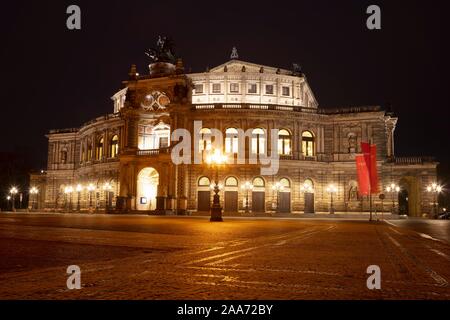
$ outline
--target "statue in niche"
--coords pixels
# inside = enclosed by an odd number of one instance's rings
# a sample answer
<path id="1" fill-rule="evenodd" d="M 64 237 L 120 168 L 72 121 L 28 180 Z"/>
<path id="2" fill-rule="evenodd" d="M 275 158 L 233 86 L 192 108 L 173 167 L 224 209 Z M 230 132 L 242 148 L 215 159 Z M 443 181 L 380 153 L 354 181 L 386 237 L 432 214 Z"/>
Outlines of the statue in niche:
<path id="1" fill-rule="evenodd" d="M 354 154 L 352 153 L 356 153 L 357 142 L 357 138 L 356 134 L 352 133 L 349 133 L 348 136 L 348 152 Z"/>

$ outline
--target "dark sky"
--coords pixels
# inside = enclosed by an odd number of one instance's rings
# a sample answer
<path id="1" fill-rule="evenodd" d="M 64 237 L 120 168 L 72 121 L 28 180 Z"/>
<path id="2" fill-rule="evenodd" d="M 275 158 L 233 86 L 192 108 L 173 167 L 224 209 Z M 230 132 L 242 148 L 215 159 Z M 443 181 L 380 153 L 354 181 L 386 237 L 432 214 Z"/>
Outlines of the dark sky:
<path id="1" fill-rule="evenodd" d="M 300 63 L 322 108 L 380 104 L 391 104 L 399 119 L 396 135 L 396 155 L 434 155 L 442 162 L 444 171 L 450 171 L 449 136 L 449 48 L 448 5 L 443 1 L 366 1 L 362 0 L 254 1 L 136 1 L 132 0 L 98 1 L 41 1 L 9 1 L 2 4 L 0 24 L 1 118 L 0 132 L 2 139 L 0 151 L 24 151 L 36 167 L 44 166 L 47 151 L 45 133 L 52 128 L 76 127 L 92 118 L 112 111 L 111 97 L 127 76 L 130 65 L 136 63 L 141 74 L 147 72 L 147 61 L 144 51 L 153 46 L 158 35 L 170 35 L 176 43 L 176 52 L 193 71 L 202 71 L 228 60 L 232 46 L 237 46 L 241 60 L 275 66 L 290 68 L 292 62 Z M 82 12 L 82 31 L 70 31 L 66 29 L 66 7 L 71 4 L 80 5 Z M 378 4 L 382 11 L 382 31 L 369 31 L 366 27 L 366 8 L 371 4 Z"/>

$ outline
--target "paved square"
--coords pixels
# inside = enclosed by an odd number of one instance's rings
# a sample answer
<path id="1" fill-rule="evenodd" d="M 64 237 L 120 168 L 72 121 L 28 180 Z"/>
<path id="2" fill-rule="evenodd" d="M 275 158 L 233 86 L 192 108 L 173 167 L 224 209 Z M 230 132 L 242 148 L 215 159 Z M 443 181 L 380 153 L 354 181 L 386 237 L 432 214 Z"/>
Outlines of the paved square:
<path id="1" fill-rule="evenodd" d="M 228 218 L 224 223 L 210 223 L 207 218 L 185 217 L 163 217 L 112 215 L 0 214 L 0 299 L 381 299 L 450 299 L 450 245 L 447 241 L 426 237 L 415 231 L 383 222 L 371 223 L 364 221 L 290 219 L 258 219 Z M 82 290 L 68 290 L 66 286 L 68 265 L 78 265 L 81 269 Z M 381 269 L 381 290 L 369 290 L 365 284 L 369 275 L 365 271 L 369 265 L 378 265 Z"/>

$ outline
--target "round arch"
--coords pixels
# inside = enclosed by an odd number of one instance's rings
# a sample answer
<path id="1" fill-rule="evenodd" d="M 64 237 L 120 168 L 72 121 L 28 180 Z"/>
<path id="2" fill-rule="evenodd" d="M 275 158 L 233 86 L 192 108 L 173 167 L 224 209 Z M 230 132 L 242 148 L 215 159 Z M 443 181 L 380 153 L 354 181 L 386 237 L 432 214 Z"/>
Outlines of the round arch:
<path id="1" fill-rule="evenodd" d="M 137 191 L 136 206 L 137 210 L 147 211 L 156 209 L 156 198 L 158 190 L 159 180 L 159 173 L 155 168 L 151 167 L 147 167 L 142 169 L 139 173 L 137 177 Z"/>

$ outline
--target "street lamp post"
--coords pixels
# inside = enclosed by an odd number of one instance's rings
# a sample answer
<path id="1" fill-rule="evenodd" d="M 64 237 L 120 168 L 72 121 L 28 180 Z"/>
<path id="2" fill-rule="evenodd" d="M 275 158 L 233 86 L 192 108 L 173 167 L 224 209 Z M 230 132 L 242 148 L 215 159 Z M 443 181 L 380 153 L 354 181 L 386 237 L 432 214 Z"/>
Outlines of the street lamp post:
<path id="1" fill-rule="evenodd" d="M 427 191 L 433 194 L 433 216 L 436 217 L 437 217 L 438 213 L 438 195 L 441 191 L 442 193 L 442 187 L 440 186 L 436 183 L 432 183 L 431 185 L 427 187 Z"/>
<path id="2" fill-rule="evenodd" d="M 392 214 L 395 214 L 395 194 L 398 194 L 400 191 L 400 187 L 392 183 L 391 185 L 386 188 L 386 192 L 391 193 L 392 195 Z"/>
<path id="3" fill-rule="evenodd" d="M 9 203 L 11 199 L 11 196 L 8 195 L 6 198 L 7 200 L 7 211 L 9 207 Z"/>
<path id="4" fill-rule="evenodd" d="M 331 184 L 327 186 L 326 190 L 329 194 L 330 192 L 330 207 L 329 212 L 330 214 L 334 214 L 335 212 L 333 200 L 333 195 L 338 191 L 336 186 L 333 184 Z"/>
<path id="5" fill-rule="evenodd" d="M 279 182 L 276 182 L 275 185 L 272 186 L 272 188 L 276 193 L 276 213 L 279 213 L 279 195 L 280 191 L 284 190 L 284 186 Z"/>
<path id="6" fill-rule="evenodd" d="M 81 209 L 81 193 L 83 189 L 83 186 L 80 184 L 78 184 L 76 188 L 77 194 L 77 211 L 80 211 Z"/>
<path id="7" fill-rule="evenodd" d="M 89 195 L 89 210 L 93 209 L 92 208 L 92 203 L 93 193 L 95 189 L 95 187 L 92 183 L 90 184 L 89 184 L 87 188 Z"/>
<path id="8" fill-rule="evenodd" d="M 105 212 L 109 210 L 109 193 L 111 189 L 112 191 L 112 187 L 110 183 L 105 183 L 103 187 L 103 189 L 105 192 Z"/>
<path id="9" fill-rule="evenodd" d="M 249 206 L 249 191 L 252 190 L 253 190 L 254 186 L 248 181 L 247 181 L 242 185 L 242 189 L 246 191 L 246 198 L 245 213 L 248 214 L 250 213 Z"/>
<path id="10" fill-rule="evenodd" d="M 72 194 L 74 190 L 72 186 L 67 186 L 69 187 L 66 187 L 64 191 L 66 195 L 66 204 L 67 202 L 67 197 L 69 197 L 69 202 L 68 211 L 72 211 Z"/>
<path id="11" fill-rule="evenodd" d="M 219 196 L 220 187 L 218 181 L 218 176 L 219 166 L 225 164 L 228 158 L 219 151 L 221 150 L 216 150 L 210 155 L 206 157 L 206 162 L 214 168 L 215 168 L 215 179 L 213 189 L 214 192 L 213 201 L 210 212 L 211 213 L 210 222 L 219 222 L 223 221 L 222 214 L 222 208 L 220 205 L 220 194 Z"/>
<path id="12" fill-rule="evenodd" d="M 18 189 L 16 187 L 12 187 L 10 190 L 11 197 L 12 201 L 12 211 L 14 212 L 16 211 L 15 206 L 15 196 L 18 192 Z"/>
<path id="13" fill-rule="evenodd" d="M 31 205 L 31 210 L 38 209 L 36 208 L 37 200 L 37 195 L 39 191 L 37 187 L 31 187 L 30 190 Z"/>

